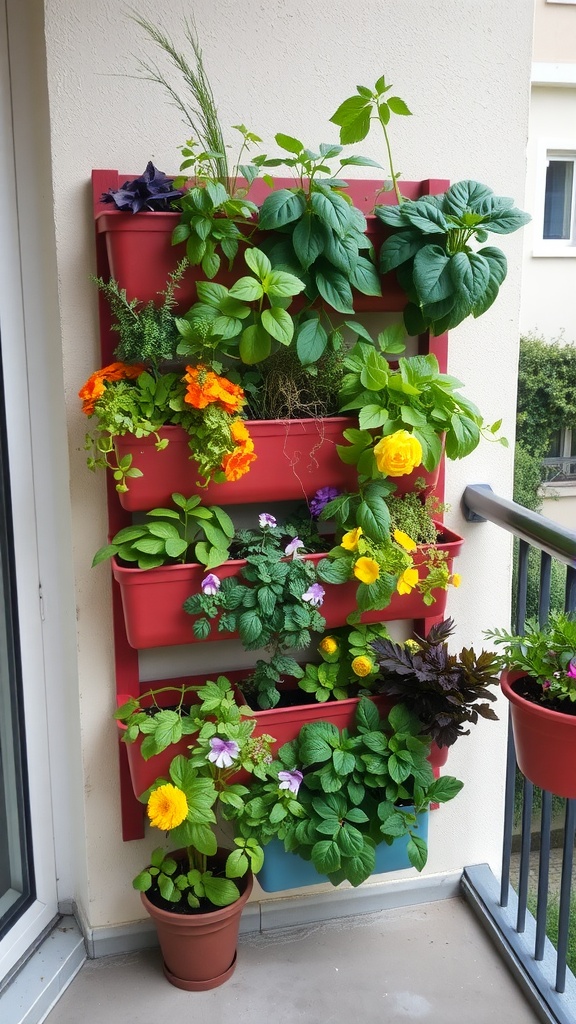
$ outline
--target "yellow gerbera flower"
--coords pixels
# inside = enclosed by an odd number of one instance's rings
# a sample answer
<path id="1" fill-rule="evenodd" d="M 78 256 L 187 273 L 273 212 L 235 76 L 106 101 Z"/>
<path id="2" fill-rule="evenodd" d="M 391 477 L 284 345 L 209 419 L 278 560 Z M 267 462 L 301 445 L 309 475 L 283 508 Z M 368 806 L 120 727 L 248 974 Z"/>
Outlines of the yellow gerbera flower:
<path id="1" fill-rule="evenodd" d="M 319 645 L 319 650 L 326 654 L 330 655 L 335 653 L 338 649 L 338 643 L 336 639 L 332 636 L 328 636 L 321 641 Z"/>
<path id="2" fill-rule="evenodd" d="M 151 793 L 147 806 L 147 813 L 152 826 L 166 832 L 176 827 L 186 819 L 188 812 L 188 805 L 186 796 L 183 791 L 171 784 L 165 784 Z"/>
<path id="3" fill-rule="evenodd" d="M 351 664 L 352 671 L 359 677 L 365 677 L 373 671 L 374 665 L 368 657 L 364 656 L 359 656 L 354 658 Z"/>
<path id="4" fill-rule="evenodd" d="M 416 542 L 413 541 L 411 537 L 401 530 L 395 529 L 393 533 L 394 540 L 408 552 L 414 552 L 417 548 Z"/>
<path id="5" fill-rule="evenodd" d="M 364 556 L 356 561 L 353 568 L 354 576 L 362 582 L 366 584 L 370 584 L 380 577 L 380 569 L 378 564 L 374 559 Z"/>
<path id="6" fill-rule="evenodd" d="M 412 567 L 405 570 L 398 580 L 396 590 L 401 595 L 410 594 L 412 590 L 417 584 L 419 579 L 418 570 Z"/>
<path id="7" fill-rule="evenodd" d="M 363 532 L 361 527 L 357 527 L 343 535 L 341 542 L 341 546 L 347 550 L 352 551 L 357 550 L 359 539 Z"/>
<path id="8" fill-rule="evenodd" d="M 451 580 L 452 584 L 455 588 L 459 587 L 462 581 L 462 578 L 460 574 L 456 573 L 454 575 L 453 573 Z"/>

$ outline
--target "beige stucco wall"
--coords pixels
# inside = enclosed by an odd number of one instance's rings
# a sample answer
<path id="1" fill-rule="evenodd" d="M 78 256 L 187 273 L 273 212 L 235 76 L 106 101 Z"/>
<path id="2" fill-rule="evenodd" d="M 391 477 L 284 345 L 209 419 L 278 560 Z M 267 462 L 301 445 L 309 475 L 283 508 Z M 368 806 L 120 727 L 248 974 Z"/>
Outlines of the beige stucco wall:
<path id="1" fill-rule="evenodd" d="M 535 0 L 534 9 L 534 37 L 533 60 L 541 62 L 576 62 L 576 5 L 569 3 L 550 3 L 545 0 Z"/>
<path id="2" fill-rule="evenodd" d="M 367 0 L 354 11 L 345 0 L 315 5 L 306 0 L 268 3 L 198 0 L 194 12 L 224 126 L 242 121 L 264 137 L 264 149 L 272 150 L 275 131 L 297 134 L 311 146 L 337 136 L 327 119 L 358 82 L 371 84 L 384 71 L 416 115 L 391 127 L 397 164 L 405 178 L 474 177 L 491 185 L 499 193 L 523 199 L 532 19 L 524 0 L 452 3 L 448 0 L 432 0 L 424 8 L 419 0 Z M 76 896 L 90 925 L 98 928 L 140 918 L 140 905 L 129 881 L 147 857 L 151 842 L 121 842 L 115 734 L 110 720 L 114 699 L 109 575 L 105 567 L 91 571 L 90 559 L 106 535 L 104 480 L 85 471 L 82 444 L 85 427 L 75 394 L 98 363 L 95 291 L 87 276 L 94 270 L 93 228 L 90 213 L 89 176 L 92 167 L 115 167 L 139 174 L 149 159 L 166 171 L 177 169 L 177 146 L 187 135 L 176 113 L 153 86 L 123 75 L 135 71 L 130 52 L 150 56 L 150 49 L 111 0 L 49 0 L 45 3 L 56 230 L 64 370 L 69 430 L 83 758 L 84 802 L 75 819 L 86 827 L 86 883 L 79 872 Z M 458 625 L 457 643 L 481 643 L 482 629 L 507 622 L 510 547 L 508 535 L 488 525 L 465 525 L 459 513 L 460 494 L 468 482 L 487 482 L 505 496 L 511 493 L 511 452 L 485 442 L 471 458 L 448 469 L 449 521 L 468 539 L 459 566 L 464 582 L 449 604 Z M 433 816 L 429 872 L 457 871 L 463 864 L 489 860 L 497 871 L 504 756 L 504 724 L 483 726 L 451 753 L 450 767 L 467 785 L 459 799 Z M 498 303 L 479 321 L 466 324 L 453 333 L 449 366 L 490 421 L 503 416 L 505 434 L 513 436 L 522 241 L 517 234 L 501 240 L 511 266 Z M 178 37 L 183 7 L 179 4 L 161 8 L 163 26 Z M 380 160 L 384 154 L 379 137 L 355 149 Z M 152 20 L 159 16 L 158 4 L 143 0 L 137 10 Z"/>
<path id="3" fill-rule="evenodd" d="M 573 87 L 532 86 L 525 207 L 535 218 L 524 230 L 523 281 L 521 311 L 521 331 L 526 334 L 533 333 L 550 340 L 560 337 L 571 343 L 576 342 L 576 311 L 573 299 L 576 280 L 576 247 L 564 249 L 570 255 L 560 256 L 543 255 L 540 241 L 542 229 L 543 194 L 545 184 L 543 160 L 547 149 L 554 147 L 574 152 L 576 148 L 576 80 Z M 576 20 L 576 6 L 572 12 Z"/>

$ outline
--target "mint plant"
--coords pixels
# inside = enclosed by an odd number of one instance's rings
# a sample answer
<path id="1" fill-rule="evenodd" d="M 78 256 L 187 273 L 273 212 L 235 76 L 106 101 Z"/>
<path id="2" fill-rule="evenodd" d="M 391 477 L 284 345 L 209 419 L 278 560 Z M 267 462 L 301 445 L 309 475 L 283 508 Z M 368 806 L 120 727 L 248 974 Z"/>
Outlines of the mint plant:
<path id="1" fill-rule="evenodd" d="M 460 780 L 447 776 L 435 780 L 429 760 L 430 739 L 421 735 L 420 721 L 402 705 L 396 705 L 381 722 L 377 709 L 367 697 L 359 700 L 354 729 L 341 731 L 327 721 L 304 725 L 297 739 L 280 748 L 278 759 L 269 766 L 270 781 L 254 784 L 251 797 L 234 816 L 241 835 L 264 845 L 274 838 L 282 839 L 286 850 L 312 861 L 318 872 L 337 885 L 346 879 L 354 886 L 361 884 L 375 870 L 375 848 L 381 841 L 390 845 L 397 838 L 409 836 L 407 852 L 411 864 L 421 871 L 427 861 L 427 844 L 418 834 L 418 816 L 433 802 L 445 802 L 455 797 L 462 787 Z"/>
<path id="2" fill-rule="evenodd" d="M 156 508 L 145 514 L 151 521 L 122 528 L 113 538 L 111 542 L 98 550 L 92 562 L 93 567 L 113 556 L 127 563 L 136 562 L 139 569 L 149 569 L 176 562 L 196 561 L 207 568 L 217 567 L 227 560 L 231 541 L 234 534 L 234 526 L 228 514 L 218 506 L 204 507 L 198 494 L 188 498 L 174 492 L 171 497 L 176 509 Z"/>
<path id="3" fill-rule="evenodd" d="M 246 651 L 266 648 L 269 655 L 267 660 L 259 658 L 245 685 L 248 692 L 254 692 L 259 708 L 272 708 L 279 702 L 282 676 L 301 678 L 303 671 L 293 657 L 287 655 L 286 651 L 305 648 L 312 642 L 312 633 L 324 631 L 325 621 L 318 610 L 322 605 L 324 590 L 317 582 L 316 571 L 313 562 L 296 556 L 303 547 L 297 536 L 285 545 L 285 536 L 292 532 L 289 526 L 278 529 L 275 518 L 263 512 L 260 516 L 261 531 L 246 531 L 240 538 L 246 563 L 237 576 L 220 580 L 212 574 L 203 581 L 201 591 L 186 600 L 184 610 L 195 617 L 193 631 L 197 639 L 204 640 L 210 635 L 213 621 L 218 620 L 218 632 L 237 632 Z"/>

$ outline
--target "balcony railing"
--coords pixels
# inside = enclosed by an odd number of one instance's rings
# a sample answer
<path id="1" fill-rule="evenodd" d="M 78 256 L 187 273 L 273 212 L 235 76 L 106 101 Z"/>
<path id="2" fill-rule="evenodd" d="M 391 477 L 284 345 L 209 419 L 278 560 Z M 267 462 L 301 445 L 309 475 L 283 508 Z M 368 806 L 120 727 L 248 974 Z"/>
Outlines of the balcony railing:
<path id="1" fill-rule="evenodd" d="M 542 459 L 543 475 L 543 482 L 547 483 L 572 481 L 576 482 L 576 456 L 570 456 L 566 457 L 553 457 Z"/>
<path id="2" fill-rule="evenodd" d="M 501 880 L 499 884 L 485 865 L 465 869 L 463 880 L 464 893 L 492 935 L 542 1019 L 560 1024 L 576 1024 L 576 980 L 567 965 L 576 818 L 576 800 L 561 800 L 549 793 L 538 790 L 518 772 L 512 731 L 509 727 Z M 564 605 L 566 611 L 576 610 L 576 533 L 511 501 L 497 497 L 487 485 L 467 486 L 463 498 L 466 515 L 471 522 L 490 521 L 518 537 L 516 613 L 515 630 L 522 633 L 526 617 L 528 585 L 528 561 L 531 548 L 540 551 L 540 581 L 537 612 L 540 623 L 546 622 L 550 609 L 552 564 L 554 560 L 567 566 Z M 553 850 L 552 806 L 562 808 L 564 820 L 561 826 L 561 876 L 558 900 L 558 923 L 556 949 L 546 937 L 547 920 L 551 905 L 550 867 Z M 515 819 L 520 818 L 520 852 L 517 891 L 510 884 Z M 537 851 L 537 892 L 533 900 L 529 891 L 530 861 Z M 533 809 L 538 802 L 541 807 L 539 829 L 534 827 Z M 576 479 L 576 459 L 558 461 L 571 463 Z M 535 904 L 535 915 L 528 909 Z"/>

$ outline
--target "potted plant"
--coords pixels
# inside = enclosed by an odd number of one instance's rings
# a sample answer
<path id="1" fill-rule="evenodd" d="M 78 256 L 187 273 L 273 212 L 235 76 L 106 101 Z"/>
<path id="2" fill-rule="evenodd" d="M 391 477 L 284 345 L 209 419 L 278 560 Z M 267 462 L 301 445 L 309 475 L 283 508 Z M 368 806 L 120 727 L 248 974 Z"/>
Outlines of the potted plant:
<path id="1" fill-rule="evenodd" d="M 503 650 L 498 662 L 502 668 L 501 687 L 509 702 L 518 765 L 523 774 L 536 785 L 558 796 L 576 798 L 576 781 L 574 747 L 576 736 L 576 622 L 573 615 L 552 611 L 547 622 L 541 626 L 534 620 L 527 621 L 523 634 L 515 635 L 502 629 L 488 631 L 485 635 Z"/>
<path id="2" fill-rule="evenodd" d="M 431 740 L 421 735 L 420 721 L 402 705 L 394 706 L 382 721 L 375 706 L 368 698 L 360 698 L 353 727 L 349 731 L 321 721 L 304 725 L 295 741 L 281 747 L 278 759 L 267 768 L 269 780 L 254 784 L 251 797 L 234 815 L 239 834 L 266 846 L 264 866 L 257 878 L 266 892 L 330 880 L 335 886 L 346 879 L 356 887 L 375 871 L 394 870 L 411 865 L 422 871 L 427 859 L 427 812 L 430 802 L 443 802 L 454 797 L 463 784 L 450 776 L 435 780 L 428 758 Z"/>
<path id="3" fill-rule="evenodd" d="M 192 710 L 188 727 L 190 754 L 176 756 L 170 764 L 169 778 L 158 778 L 142 797 L 151 825 L 170 836 L 171 850 L 154 849 L 149 865 L 134 878 L 133 885 L 141 894 L 142 903 L 156 925 L 163 958 L 164 974 L 174 986 L 196 992 L 219 986 L 229 978 L 236 967 L 236 946 L 240 916 L 252 888 L 252 871 L 259 870 L 263 862 L 263 850 L 253 838 L 236 838 L 233 850 L 219 849 L 218 819 L 229 817 L 232 807 L 238 813 L 251 791 L 233 778 L 240 768 L 263 781 L 269 756 L 264 739 L 252 740 L 254 722 L 245 717 L 245 711 L 236 705 L 228 679 L 221 677 L 197 689 L 198 704 Z"/>
<path id="4" fill-rule="evenodd" d="M 401 701 L 420 720 L 423 734 L 431 737 L 446 759 L 448 750 L 460 736 L 469 734 L 471 725 L 476 724 L 480 718 L 498 720 L 495 712 L 486 701 L 493 702 L 497 697 L 487 688 L 498 684 L 498 660 L 495 654 L 483 650 L 478 656 L 472 648 L 463 648 L 460 654 L 450 654 L 447 642 L 455 627 L 451 617 L 431 627 L 427 636 L 399 644 L 387 638 L 376 638 L 372 644 L 374 656 L 381 671 L 374 684 L 377 690 L 390 698 Z"/>

